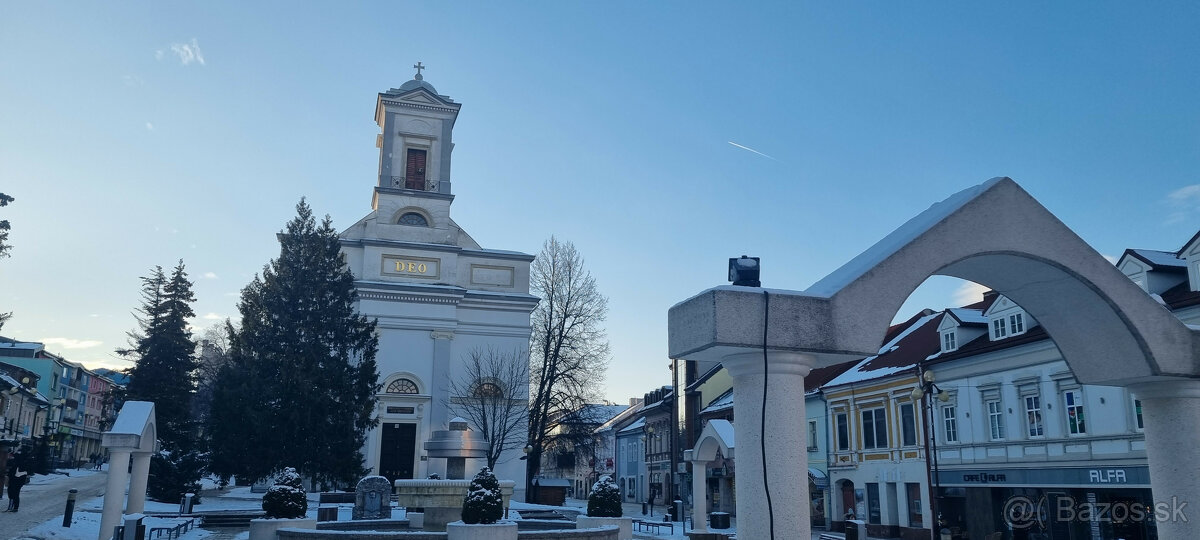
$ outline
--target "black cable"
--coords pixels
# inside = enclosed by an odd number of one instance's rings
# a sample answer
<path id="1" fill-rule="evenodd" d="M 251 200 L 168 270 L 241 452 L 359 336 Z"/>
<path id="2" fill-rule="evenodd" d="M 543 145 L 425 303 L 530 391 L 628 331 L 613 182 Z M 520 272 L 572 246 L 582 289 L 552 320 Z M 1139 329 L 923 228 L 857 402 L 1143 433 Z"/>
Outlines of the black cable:
<path id="1" fill-rule="evenodd" d="M 763 382 L 763 393 L 760 428 L 760 443 L 764 488 L 766 496 L 771 540 L 774 540 L 774 522 L 772 501 L 768 481 L 765 438 L 765 431 L 767 403 L 767 390 L 768 380 L 767 376 L 768 366 L 767 339 L 767 332 L 769 320 L 769 293 L 764 289 L 763 360 L 764 365 Z"/>

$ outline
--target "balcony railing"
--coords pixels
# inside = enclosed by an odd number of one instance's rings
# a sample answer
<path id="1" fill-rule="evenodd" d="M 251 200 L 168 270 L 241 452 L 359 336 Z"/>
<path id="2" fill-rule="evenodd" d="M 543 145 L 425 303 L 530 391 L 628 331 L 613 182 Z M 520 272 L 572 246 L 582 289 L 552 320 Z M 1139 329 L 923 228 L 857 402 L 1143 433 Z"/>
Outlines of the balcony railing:
<path id="1" fill-rule="evenodd" d="M 390 176 L 390 187 L 401 189 L 412 189 L 420 191 L 423 190 L 410 187 L 406 177 L 402 176 Z M 433 192 L 438 191 L 438 180 L 427 178 L 423 180 L 424 186 L 423 191 Z M 422 182 L 420 179 L 414 179 L 413 182 L 418 184 Z"/>

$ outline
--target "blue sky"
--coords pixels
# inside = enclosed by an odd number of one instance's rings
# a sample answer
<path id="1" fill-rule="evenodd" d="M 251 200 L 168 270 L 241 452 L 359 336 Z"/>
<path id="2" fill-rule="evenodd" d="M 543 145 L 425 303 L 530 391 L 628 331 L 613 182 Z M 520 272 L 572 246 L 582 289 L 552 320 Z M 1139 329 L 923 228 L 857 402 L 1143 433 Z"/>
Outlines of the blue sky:
<path id="1" fill-rule="evenodd" d="M 0 309 L 16 312 L 2 333 L 19 339 L 48 341 L 50 349 L 89 366 L 120 365 L 112 351 L 124 344 L 138 301 L 138 276 L 183 258 L 197 283 L 197 328 L 234 314 L 237 293 L 277 251 L 275 236 L 302 196 L 343 229 L 368 212 L 377 168 L 375 95 L 410 79 L 417 60 L 427 65 L 426 80 L 464 105 L 455 132 L 453 217 L 485 247 L 536 252 L 551 233 L 576 243 L 610 300 L 609 329 L 614 355 L 606 393 L 619 401 L 667 383 L 666 310 L 670 305 L 724 280 L 727 256 L 762 256 L 765 286 L 804 289 L 937 200 L 994 176 L 1011 176 L 1104 255 L 1118 255 L 1126 246 L 1175 250 L 1200 228 L 1200 7 L 1190 3 L 1010 5 L 672 2 L 378 3 L 18 3 L 0 7 L 0 190 L 17 198 L 0 215 L 12 222 L 12 258 L 0 261 Z M 900 314 L 952 304 L 961 282 L 938 277 L 919 290 Z"/>

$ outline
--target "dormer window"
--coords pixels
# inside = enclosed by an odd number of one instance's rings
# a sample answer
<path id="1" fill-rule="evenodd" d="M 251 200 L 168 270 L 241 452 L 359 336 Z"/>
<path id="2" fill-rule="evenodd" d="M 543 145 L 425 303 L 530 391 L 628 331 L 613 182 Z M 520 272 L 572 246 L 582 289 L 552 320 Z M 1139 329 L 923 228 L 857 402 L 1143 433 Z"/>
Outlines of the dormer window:
<path id="1" fill-rule="evenodd" d="M 1025 329 L 1023 313 L 1017 313 L 1009 315 L 1008 319 L 1010 332 L 1013 335 L 1024 333 Z"/>
<path id="2" fill-rule="evenodd" d="M 956 350 L 957 346 L 956 341 L 956 333 L 952 331 L 943 333 L 942 348 L 942 352 L 950 352 Z"/>
<path id="3" fill-rule="evenodd" d="M 1006 320 L 1003 316 L 992 320 L 992 340 L 997 340 L 1006 337 L 1007 333 L 1007 327 Z"/>
<path id="4" fill-rule="evenodd" d="M 427 219 L 421 214 L 414 212 L 408 212 L 401 215 L 397 222 L 399 224 L 403 225 L 429 227 Z"/>

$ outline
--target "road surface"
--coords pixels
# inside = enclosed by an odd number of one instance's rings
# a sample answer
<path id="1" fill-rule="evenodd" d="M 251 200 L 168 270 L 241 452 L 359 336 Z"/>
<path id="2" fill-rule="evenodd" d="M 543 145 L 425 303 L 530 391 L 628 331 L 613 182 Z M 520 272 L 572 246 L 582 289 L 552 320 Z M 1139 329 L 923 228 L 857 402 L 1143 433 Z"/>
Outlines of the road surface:
<path id="1" fill-rule="evenodd" d="M 69 489 L 78 489 L 77 506 L 84 501 L 101 496 L 104 492 L 107 475 L 106 471 L 79 477 L 64 477 L 60 475 L 36 476 L 32 482 L 21 489 L 21 508 L 18 513 L 0 512 L 0 539 L 21 538 L 26 531 L 54 517 L 62 518 Z M 7 508 L 9 500 L 6 492 L 0 502 L 0 510 Z"/>

